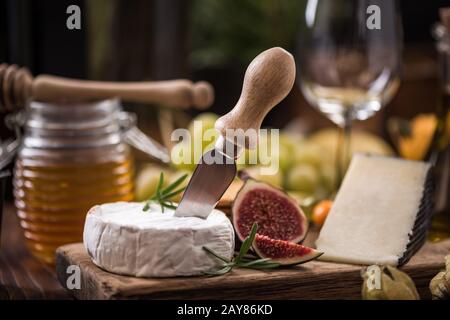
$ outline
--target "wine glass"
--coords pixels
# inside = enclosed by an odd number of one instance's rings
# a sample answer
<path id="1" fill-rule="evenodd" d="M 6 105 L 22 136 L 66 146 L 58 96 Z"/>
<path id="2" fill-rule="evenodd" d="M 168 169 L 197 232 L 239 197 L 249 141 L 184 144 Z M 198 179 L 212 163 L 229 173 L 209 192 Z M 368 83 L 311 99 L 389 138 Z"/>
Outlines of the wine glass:
<path id="1" fill-rule="evenodd" d="M 336 157 L 336 188 L 340 185 L 351 156 L 350 143 L 351 129 L 353 120 L 364 120 L 372 116 L 391 100 L 399 87 L 400 79 L 402 43 L 401 21 L 397 0 L 308 0 L 301 29 L 297 55 L 301 89 L 308 102 L 323 113 L 340 128 Z"/>

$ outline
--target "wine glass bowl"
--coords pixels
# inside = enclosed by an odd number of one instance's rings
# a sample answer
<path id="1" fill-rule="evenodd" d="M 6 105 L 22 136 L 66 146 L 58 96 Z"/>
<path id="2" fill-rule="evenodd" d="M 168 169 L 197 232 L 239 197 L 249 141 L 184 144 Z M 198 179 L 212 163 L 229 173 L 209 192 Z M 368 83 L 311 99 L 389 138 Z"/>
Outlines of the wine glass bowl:
<path id="1" fill-rule="evenodd" d="M 352 121 L 368 119 L 386 105 L 396 93 L 400 83 L 402 40 L 401 24 L 397 1 L 367 0 L 308 0 L 306 7 L 304 21 L 301 29 L 297 54 L 300 79 L 299 86 L 309 104 L 316 108 L 341 128 L 341 139 L 339 143 L 337 157 L 338 180 L 342 179 L 343 173 L 349 161 L 350 155 L 349 141 Z M 370 8 L 375 4 L 378 15 L 373 18 Z M 368 23 L 368 19 L 378 24 L 374 27 Z"/>
<path id="2" fill-rule="evenodd" d="M 364 55 L 359 52 L 343 49 L 335 56 L 316 57 L 311 59 L 310 66 L 304 67 L 309 70 L 302 72 L 302 78 L 300 84 L 302 92 L 309 103 L 318 109 L 339 126 L 343 125 L 347 116 L 352 120 L 365 120 L 372 116 L 391 100 L 398 88 L 400 82 L 398 72 L 382 66 L 369 66 L 364 59 Z"/>

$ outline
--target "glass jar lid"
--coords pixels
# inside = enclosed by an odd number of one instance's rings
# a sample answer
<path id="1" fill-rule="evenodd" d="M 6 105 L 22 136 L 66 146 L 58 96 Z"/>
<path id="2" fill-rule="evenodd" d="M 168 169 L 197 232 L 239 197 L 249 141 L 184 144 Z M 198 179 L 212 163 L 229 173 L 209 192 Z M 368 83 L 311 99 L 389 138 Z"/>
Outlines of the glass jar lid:
<path id="1" fill-rule="evenodd" d="M 26 111 L 24 125 L 25 134 L 24 135 L 23 146 L 33 148 L 81 148 L 98 147 L 112 145 L 122 142 L 122 129 L 121 125 L 122 113 L 122 109 L 118 100 L 105 100 L 103 101 L 88 103 L 61 103 L 57 104 L 32 101 L 28 106 Z"/>

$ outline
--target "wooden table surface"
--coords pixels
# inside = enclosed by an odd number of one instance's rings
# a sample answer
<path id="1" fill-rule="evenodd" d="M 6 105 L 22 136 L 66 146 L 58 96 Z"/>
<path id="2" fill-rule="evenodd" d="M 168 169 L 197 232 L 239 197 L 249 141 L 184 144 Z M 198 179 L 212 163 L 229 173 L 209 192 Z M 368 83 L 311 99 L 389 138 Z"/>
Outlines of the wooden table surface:
<path id="1" fill-rule="evenodd" d="M 201 283 L 206 286 L 196 291 L 197 285 L 187 279 L 140 279 L 118 276 L 107 273 L 94 266 L 77 244 L 62 247 L 60 252 L 77 261 L 70 261 L 81 266 L 85 270 L 87 265 L 95 278 L 113 280 L 104 282 L 96 292 L 79 292 L 78 298 L 114 298 L 119 299 L 133 292 L 139 297 L 152 298 L 188 298 L 184 293 L 188 293 L 191 298 L 206 298 L 205 294 L 217 294 L 218 290 L 222 285 L 223 296 L 217 295 L 216 298 L 230 298 L 230 296 L 243 298 L 242 293 L 247 291 L 249 282 L 273 290 L 268 294 L 273 294 L 279 298 L 330 298 L 329 294 L 340 294 L 346 292 L 348 298 L 359 298 L 361 280 L 358 267 L 345 266 L 348 280 L 339 285 L 334 278 L 330 277 L 335 283 L 324 290 L 319 290 L 321 285 L 325 285 L 322 275 L 315 277 L 317 270 L 325 266 L 330 274 L 339 269 L 338 265 L 315 262 L 297 267 L 310 275 L 305 278 L 295 269 L 282 269 L 270 275 L 250 270 L 238 270 L 231 276 L 226 277 L 229 281 L 218 278 L 205 278 Z M 72 295 L 61 286 L 57 278 L 55 268 L 44 264 L 32 257 L 25 247 L 24 239 L 13 206 L 9 204 L 5 206 L 3 221 L 0 251 L 0 300 L 5 299 L 73 299 Z M 432 254 L 432 256 L 418 254 L 411 263 L 405 266 L 405 270 L 413 277 L 423 298 L 430 298 L 427 287 L 430 279 L 443 265 L 443 256 L 450 251 L 450 240 L 434 245 L 429 244 L 421 250 Z M 107 292 L 113 293 L 111 297 L 99 295 L 104 293 L 103 289 L 106 284 L 114 284 L 118 287 Z M 293 287 L 302 288 L 302 290 L 279 290 L 286 287 L 285 283 L 287 278 L 291 279 Z M 174 287 L 190 287 L 178 295 L 174 295 L 174 291 L 167 290 Z M 308 290 L 303 290 L 308 284 L 316 289 L 311 291 L 313 295 L 306 294 Z M 253 298 L 270 298 L 265 294 L 260 296 L 252 295 Z M 240 286 L 245 286 L 246 290 L 238 290 Z M 68 254 L 72 250 L 77 254 Z M 239 279 L 238 283 L 232 279 Z"/>
<path id="2" fill-rule="evenodd" d="M 48 266 L 33 258 L 26 248 L 22 231 L 19 226 L 19 222 L 16 216 L 14 208 L 11 204 L 7 204 L 4 209 L 0 251 L 0 300 L 9 299 L 70 299 L 72 298 L 64 288 L 59 284 L 54 267 Z"/>
<path id="3" fill-rule="evenodd" d="M 58 275 L 62 283 L 67 283 L 69 275 L 66 271 L 69 266 L 75 265 L 80 268 L 80 289 L 70 290 L 78 299 L 230 299 L 360 299 L 362 282 L 361 274 L 362 266 L 316 261 L 312 261 L 302 265 L 265 271 L 245 269 L 235 269 L 231 273 L 217 277 L 186 277 L 164 278 L 139 278 L 117 275 L 103 270 L 93 264 L 83 245 L 74 243 L 58 248 L 56 259 Z M 450 239 L 435 243 L 428 243 L 402 268 L 413 280 L 422 299 L 430 299 L 429 282 L 444 266 L 444 258 L 450 251 Z M 308 236 L 315 237 L 311 231 Z"/>

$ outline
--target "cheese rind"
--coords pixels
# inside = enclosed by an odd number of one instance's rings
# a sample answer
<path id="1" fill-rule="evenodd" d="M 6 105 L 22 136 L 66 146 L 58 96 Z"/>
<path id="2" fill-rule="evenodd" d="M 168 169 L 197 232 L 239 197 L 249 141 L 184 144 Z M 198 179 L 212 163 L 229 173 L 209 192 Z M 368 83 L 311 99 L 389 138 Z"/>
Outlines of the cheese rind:
<path id="1" fill-rule="evenodd" d="M 173 217 L 174 211 L 166 208 L 164 214 L 158 205 L 151 205 L 149 211 L 144 212 L 142 203 L 119 202 L 95 206 L 87 213 L 83 237 L 85 248 L 95 264 L 109 272 L 140 277 L 165 277 L 199 275 L 216 267 L 218 262 L 204 251 L 201 247 L 206 246 L 226 258 L 231 259 L 234 253 L 234 230 L 230 221 L 221 211 L 213 210 L 207 219 L 192 217 Z"/>
<path id="2" fill-rule="evenodd" d="M 430 165 L 423 162 L 404 160 L 393 158 L 357 154 L 353 158 L 344 180 L 324 225 L 316 242 L 317 248 L 325 253 L 320 259 L 331 261 L 359 264 L 380 264 L 397 265 L 404 254 L 411 237 L 415 222 L 419 212 L 425 183 Z"/>

